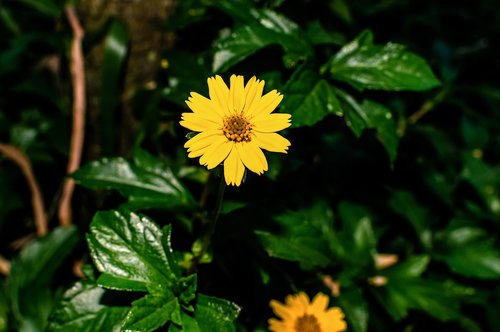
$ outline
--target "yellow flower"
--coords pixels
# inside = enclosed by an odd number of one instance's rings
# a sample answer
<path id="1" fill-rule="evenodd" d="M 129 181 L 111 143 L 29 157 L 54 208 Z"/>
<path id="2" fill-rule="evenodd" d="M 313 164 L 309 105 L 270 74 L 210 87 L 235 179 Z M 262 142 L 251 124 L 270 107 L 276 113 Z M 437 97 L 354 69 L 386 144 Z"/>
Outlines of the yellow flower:
<path id="1" fill-rule="evenodd" d="M 311 303 L 309 298 L 303 291 L 295 295 L 290 295 L 285 298 L 285 305 L 275 300 L 270 301 L 270 305 L 275 313 L 281 320 L 273 318 L 268 320 L 270 331 L 279 332 L 334 332 L 345 331 L 347 325 L 343 319 L 344 315 L 340 308 L 334 307 L 328 309 L 329 298 L 324 293 L 318 293 L 313 299 Z"/>
<path id="2" fill-rule="evenodd" d="M 228 185 L 240 186 L 246 168 L 259 175 L 268 170 L 268 164 L 262 149 L 274 152 L 286 153 L 290 145 L 289 141 L 275 132 L 286 128 L 290 126 L 291 115 L 272 113 L 284 97 L 275 90 L 262 95 L 265 82 L 252 77 L 245 86 L 243 76 L 231 75 L 229 89 L 220 76 L 208 78 L 209 99 L 197 93 L 192 92 L 186 103 L 192 112 L 182 114 L 182 120 L 180 124 L 186 128 L 199 133 L 183 145 L 188 149 L 188 157 L 193 158 L 200 157 L 199 163 L 211 170 L 224 161 L 224 172 L 225 180 Z"/>

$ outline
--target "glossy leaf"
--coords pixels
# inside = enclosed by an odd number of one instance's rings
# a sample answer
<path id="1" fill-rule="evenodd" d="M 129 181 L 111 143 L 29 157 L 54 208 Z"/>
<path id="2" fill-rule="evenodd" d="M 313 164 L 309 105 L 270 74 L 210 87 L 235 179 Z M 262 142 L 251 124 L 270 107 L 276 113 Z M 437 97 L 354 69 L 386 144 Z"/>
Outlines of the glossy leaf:
<path id="1" fill-rule="evenodd" d="M 148 295 L 132 303 L 132 307 L 127 316 L 124 324 L 123 329 L 127 331 L 153 331 L 164 325 L 166 322 L 170 321 L 177 324 L 181 324 L 181 310 L 180 305 L 176 297 L 172 294 L 162 293 L 161 296 L 152 295 Z"/>
<path id="2" fill-rule="evenodd" d="M 212 67 L 213 72 L 223 72 L 244 59 L 250 55 L 263 48 L 273 44 L 281 45 L 288 56 L 286 65 L 293 66 L 301 59 L 305 58 L 311 51 L 309 46 L 304 40 L 297 37 L 290 33 L 280 32 L 273 30 L 273 26 L 268 27 L 258 24 L 252 24 L 243 26 L 237 29 L 228 36 L 222 38 L 217 42 Z"/>
<path id="3" fill-rule="evenodd" d="M 241 310 L 239 306 L 229 301 L 201 294 L 199 294 L 197 300 L 195 315 L 196 321 L 197 321 L 201 331 L 233 332 L 236 331 L 233 321 L 235 321 Z"/>
<path id="4" fill-rule="evenodd" d="M 103 273 L 97 281 L 100 286 L 115 289 L 142 291 L 151 290 L 154 285 L 172 286 L 177 280 L 179 271 L 170 247 L 170 226 L 166 226 L 162 231 L 156 224 L 146 217 L 129 212 L 108 211 L 97 213 L 92 221 L 87 239 L 93 260 L 98 270 Z"/>
<path id="5" fill-rule="evenodd" d="M 320 79 L 318 75 L 310 70 L 303 70 L 299 69 L 291 78 L 285 87 L 283 93 L 285 97 L 282 103 L 280 111 L 292 115 L 292 127 L 310 126 L 320 121 L 329 114 L 334 114 L 338 116 L 342 116 L 342 110 L 338 100 L 333 89 L 327 81 Z"/>
<path id="6" fill-rule="evenodd" d="M 91 162 L 77 170 L 72 176 L 80 185 L 91 188 L 100 189 L 116 189 L 129 200 L 125 207 L 133 210 L 137 209 L 152 208 L 170 208 L 192 204 L 193 200 L 190 194 L 187 190 L 179 181 L 168 167 L 153 157 L 144 152 L 139 150 L 136 154 L 134 162 L 130 162 L 122 158 L 104 158 L 98 161 Z"/>
<path id="7" fill-rule="evenodd" d="M 420 91 L 429 89 L 438 86 L 440 83 L 434 75 L 427 63 L 420 57 L 410 52 L 402 45 L 391 43 L 382 46 L 373 44 L 373 36 L 370 31 L 364 31 L 354 40 L 343 47 L 337 54 L 333 56 L 325 66 L 323 70 L 328 70 L 333 78 L 339 80 L 347 82 L 359 90 L 368 89 L 393 90 L 409 90 Z"/>
<path id="8" fill-rule="evenodd" d="M 117 332 L 121 330 L 122 321 L 130 308 L 124 307 L 109 307 L 100 302 L 106 290 L 97 286 L 91 282 L 78 282 L 64 293 L 62 300 L 56 307 L 54 311 L 51 315 L 47 331 L 52 332 L 72 332 L 79 331 L 83 332 L 102 331 L 110 331 Z"/>

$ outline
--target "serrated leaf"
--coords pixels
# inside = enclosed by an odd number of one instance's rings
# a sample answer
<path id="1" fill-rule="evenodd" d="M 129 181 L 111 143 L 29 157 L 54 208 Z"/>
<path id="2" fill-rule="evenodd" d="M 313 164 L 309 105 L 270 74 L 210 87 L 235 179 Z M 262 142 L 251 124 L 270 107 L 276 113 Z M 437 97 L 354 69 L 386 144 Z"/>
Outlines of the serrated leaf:
<path id="1" fill-rule="evenodd" d="M 60 227 L 43 237 L 32 242 L 26 246 L 12 263 L 10 274 L 7 281 L 11 300 L 13 307 L 13 313 L 18 325 L 19 331 L 42 330 L 45 326 L 52 307 L 54 303 L 54 294 L 50 291 L 50 286 L 56 271 L 62 263 L 72 251 L 78 242 L 78 236 L 75 227 L 64 228 Z"/>
<path id="2" fill-rule="evenodd" d="M 195 318 L 202 332 L 203 331 L 232 332 L 236 331 L 233 321 L 237 318 L 241 310 L 239 306 L 232 302 L 222 299 L 204 295 L 199 293 L 196 305 Z"/>
<path id="3" fill-rule="evenodd" d="M 104 287 L 115 289 L 142 291 L 151 289 L 156 285 L 172 285 L 178 278 L 178 268 L 170 249 L 170 226 L 165 226 L 163 233 L 156 224 L 146 217 L 130 212 L 109 211 L 97 213 L 90 226 L 90 232 L 87 237 L 91 255 L 98 270 L 103 273 L 98 280 L 98 284 Z"/>
<path id="4" fill-rule="evenodd" d="M 100 303 L 101 299 L 106 290 L 97 286 L 94 283 L 82 281 L 77 283 L 65 292 L 61 301 L 50 316 L 47 332 L 73 332 L 77 331 L 82 332 L 107 331 L 120 332 L 122 322 L 129 310 L 127 307 L 109 307 Z"/>
<path id="5" fill-rule="evenodd" d="M 179 181 L 168 167 L 152 156 L 143 151 L 137 150 L 134 162 L 130 162 L 122 158 L 104 158 L 98 161 L 91 162 L 77 170 L 72 176 L 80 185 L 90 188 L 97 189 L 114 189 L 118 191 L 130 201 L 125 206 L 132 210 L 150 208 L 161 208 L 168 209 L 183 206 L 189 206 L 194 200 L 188 191 Z"/>
<path id="6" fill-rule="evenodd" d="M 285 87 L 283 92 L 285 97 L 281 106 L 281 112 L 292 114 L 292 127 L 311 126 L 320 121 L 329 114 L 334 114 L 338 116 L 342 116 L 342 110 L 339 103 L 332 86 L 326 81 L 322 79 L 314 72 L 310 70 L 305 70 L 299 69 L 294 73 Z"/>
<path id="7" fill-rule="evenodd" d="M 350 84 L 357 89 L 406 90 L 423 91 L 437 86 L 441 84 L 434 75 L 427 63 L 420 57 L 409 51 L 402 45 L 391 43 L 382 46 L 372 44 L 373 36 L 371 32 L 365 30 L 354 40 L 346 45 L 335 55 L 330 60 L 323 68 L 323 70 L 328 70 L 333 78 Z"/>
<path id="8" fill-rule="evenodd" d="M 132 303 L 132 307 L 127 316 L 124 323 L 123 328 L 126 331 L 133 331 L 142 332 L 153 331 L 170 321 L 176 324 L 181 324 L 181 308 L 177 298 L 174 294 L 165 292 L 159 296 L 155 295 L 148 295 Z"/>

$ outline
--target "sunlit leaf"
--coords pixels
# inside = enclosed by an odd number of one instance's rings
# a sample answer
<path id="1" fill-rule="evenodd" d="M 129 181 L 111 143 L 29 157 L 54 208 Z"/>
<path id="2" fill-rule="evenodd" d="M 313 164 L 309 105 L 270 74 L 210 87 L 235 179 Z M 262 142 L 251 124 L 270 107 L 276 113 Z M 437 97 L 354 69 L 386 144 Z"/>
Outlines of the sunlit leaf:
<path id="1" fill-rule="evenodd" d="M 91 282 L 78 282 L 65 292 L 62 300 L 56 307 L 54 311 L 51 315 L 49 325 L 46 331 L 57 332 L 70 332 L 79 331 L 83 332 L 102 331 L 110 331 L 117 332 L 121 330 L 122 321 L 130 308 L 117 306 L 113 307 L 107 306 L 100 302 L 106 290 L 97 286 Z"/>
<path id="2" fill-rule="evenodd" d="M 188 191 L 179 181 L 168 167 L 154 157 L 147 154 L 146 152 L 137 150 L 134 162 L 130 162 L 122 158 L 104 158 L 98 161 L 91 162 L 77 170 L 72 176 L 80 185 L 91 188 L 100 189 L 116 189 L 124 196 L 128 198 L 127 208 L 131 209 L 158 208 L 172 208 L 182 206 L 188 206 L 192 204 L 194 200 Z"/>
<path id="3" fill-rule="evenodd" d="M 370 31 L 365 30 L 354 40 L 343 47 L 337 54 L 333 56 L 325 66 L 323 70 L 328 70 L 333 78 L 339 80 L 347 82 L 359 90 L 368 89 L 393 90 L 413 90 L 417 91 L 426 90 L 438 86 L 440 83 L 434 75 L 427 63 L 420 57 L 406 50 L 405 46 L 393 43 L 388 43 L 382 46 L 373 44 L 373 37 Z"/>

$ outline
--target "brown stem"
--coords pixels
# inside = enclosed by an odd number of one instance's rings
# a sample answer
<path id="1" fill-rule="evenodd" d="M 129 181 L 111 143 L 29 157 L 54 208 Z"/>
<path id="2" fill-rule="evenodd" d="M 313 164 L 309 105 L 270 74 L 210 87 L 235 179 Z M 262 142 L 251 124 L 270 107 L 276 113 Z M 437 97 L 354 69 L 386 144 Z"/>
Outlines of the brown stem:
<path id="1" fill-rule="evenodd" d="M 47 221 L 43 199 L 38 183 L 34 175 L 33 170 L 29 161 L 25 154 L 18 148 L 14 146 L 0 143 L 0 152 L 15 163 L 20 168 L 28 183 L 32 196 L 32 205 L 34 221 L 36 226 L 36 232 L 38 236 L 44 236 L 47 232 Z"/>
<path id="2" fill-rule="evenodd" d="M 71 140 L 67 172 L 69 174 L 77 170 L 80 164 L 83 147 L 84 138 L 85 116 L 86 101 L 85 98 L 85 74 L 84 61 L 82 47 L 82 40 L 84 35 L 84 31 L 80 24 L 74 6 L 68 5 L 65 8 L 65 12 L 73 33 L 73 39 L 71 45 L 71 53 L 70 68 L 72 80 L 73 92 L 73 103 L 72 112 L 73 116 Z M 74 191 L 75 183 L 73 179 L 66 179 L 62 192 L 58 213 L 60 224 L 66 227 L 72 223 L 71 199 Z"/>

